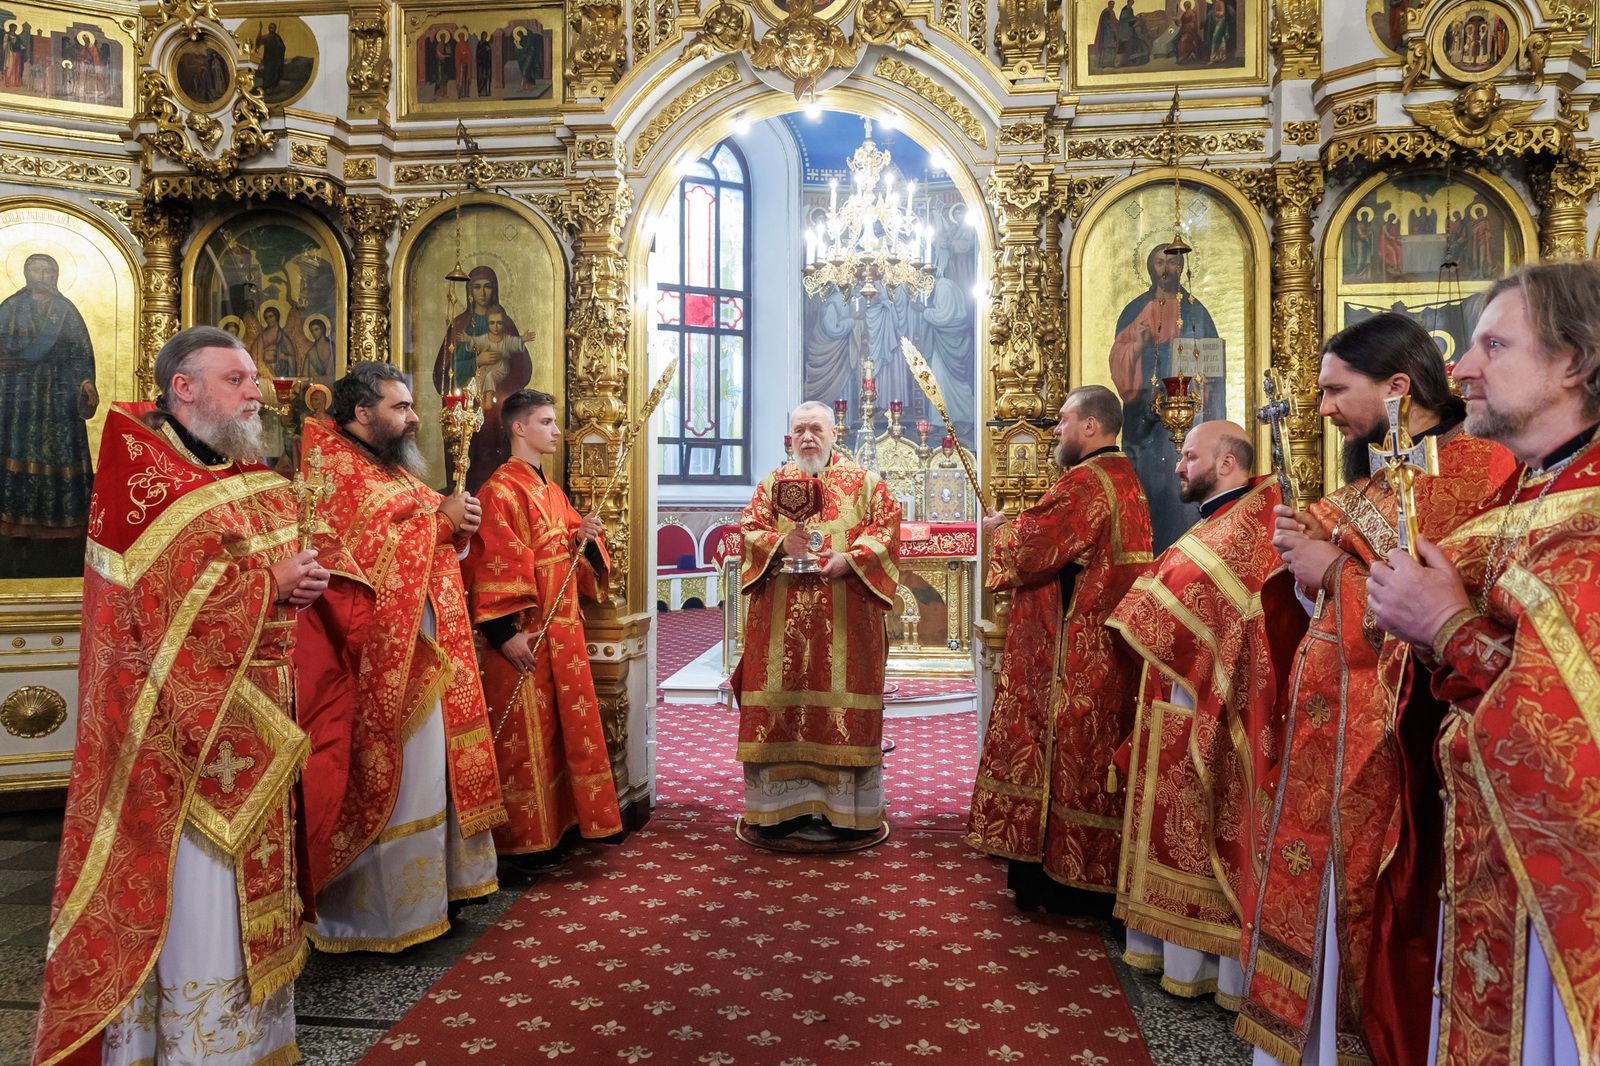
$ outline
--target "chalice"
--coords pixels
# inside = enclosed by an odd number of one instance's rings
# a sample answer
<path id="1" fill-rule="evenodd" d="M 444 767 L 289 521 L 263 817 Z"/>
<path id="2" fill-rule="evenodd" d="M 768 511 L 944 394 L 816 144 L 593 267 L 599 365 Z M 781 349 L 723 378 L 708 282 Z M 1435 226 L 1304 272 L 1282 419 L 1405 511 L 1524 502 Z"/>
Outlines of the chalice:
<path id="1" fill-rule="evenodd" d="M 823 482 L 820 478 L 806 476 L 775 479 L 773 490 L 773 503 L 775 512 L 804 529 L 806 522 L 821 513 L 824 496 Z M 821 565 L 816 555 L 824 546 L 823 533 L 810 529 L 807 540 L 808 554 L 801 556 L 786 556 L 780 566 L 781 572 L 788 574 L 817 574 L 821 572 Z"/>

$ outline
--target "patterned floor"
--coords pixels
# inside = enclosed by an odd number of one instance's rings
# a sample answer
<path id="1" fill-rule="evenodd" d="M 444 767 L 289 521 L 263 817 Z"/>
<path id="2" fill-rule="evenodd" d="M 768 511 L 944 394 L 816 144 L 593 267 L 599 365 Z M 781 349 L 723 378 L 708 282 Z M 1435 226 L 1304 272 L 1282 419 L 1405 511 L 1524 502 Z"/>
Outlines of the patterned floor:
<path id="1" fill-rule="evenodd" d="M 504 881 L 501 893 L 462 910 L 448 935 L 395 956 L 315 954 L 296 987 L 301 1051 L 316 1066 L 371 1062 L 496 1064 L 555 1059 L 608 1061 L 664 1063 L 900 1063 L 952 1056 L 952 1061 L 1043 1062 L 1096 1066 L 1153 1061 L 1161 1066 L 1249 1062 L 1248 1050 L 1230 1035 L 1231 1019 L 1208 1002 L 1179 1001 L 1121 963 L 1116 935 L 1105 924 L 1014 914 L 995 865 L 959 843 L 977 745 L 972 714 L 888 720 L 885 734 L 898 745 L 885 764 L 894 836 L 874 851 L 823 861 L 763 855 L 733 842 L 730 826 L 740 787 L 731 747 L 736 719 L 719 707 L 658 707 L 661 800 L 651 824 L 618 847 L 596 848 L 531 886 Z M 60 814 L 0 814 L 0 1064 L 26 1062 L 40 985 Z M 721 638 L 720 610 L 662 615 L 658 647 L 664 678 Z M 462 1017 L 509 1024 L 508 1031 L 445 1039 L 470 1025 Z"/>

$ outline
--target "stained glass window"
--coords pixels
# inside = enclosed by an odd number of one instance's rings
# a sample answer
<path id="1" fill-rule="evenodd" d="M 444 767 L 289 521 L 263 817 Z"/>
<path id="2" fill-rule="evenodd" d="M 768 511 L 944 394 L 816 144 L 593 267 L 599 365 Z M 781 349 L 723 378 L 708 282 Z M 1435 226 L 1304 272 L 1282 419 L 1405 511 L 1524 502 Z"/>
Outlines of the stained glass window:
<path id="1" fill-rule="evenodd" d="M 707 152 L 681 181 L 656 226 L 651 266 L 657 285 L 653 307 L 652 361 L 659 366 L 674 355 L 679 358 L 678 377 L 662 403 L 664 423 L 658 446 L 661 481 L 681 483 L 728 481 L 749 484 L 748 430 L 749 410 L 749 180 L 745 160 L 732 142 L 724 141 Z"/>

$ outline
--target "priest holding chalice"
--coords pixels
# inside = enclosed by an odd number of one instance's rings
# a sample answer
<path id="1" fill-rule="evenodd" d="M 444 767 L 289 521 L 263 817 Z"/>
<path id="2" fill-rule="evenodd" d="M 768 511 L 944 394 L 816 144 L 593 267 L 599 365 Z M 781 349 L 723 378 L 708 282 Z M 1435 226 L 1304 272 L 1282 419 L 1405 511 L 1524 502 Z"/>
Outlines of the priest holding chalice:
<path id="1" fill-rule="evenodd" d="M 879 476 L 834 452 L 835 415 L 828 405 L 805 401 L 790 413 L 791 459 L 763 479 L 742 516 L 743 549 L 740 588 L 749 598 L 743 654 L 729 684 L 741 710 L 737 756 L 745 770 L 745 811 L 739 833 L 754 844 L 771 843 L 793 837 L 793 850 L 868 843 L 885 832 L 881 763 L 884 678 L 887 656 L 886 612 L 897 600 L 900 508 Z"/>

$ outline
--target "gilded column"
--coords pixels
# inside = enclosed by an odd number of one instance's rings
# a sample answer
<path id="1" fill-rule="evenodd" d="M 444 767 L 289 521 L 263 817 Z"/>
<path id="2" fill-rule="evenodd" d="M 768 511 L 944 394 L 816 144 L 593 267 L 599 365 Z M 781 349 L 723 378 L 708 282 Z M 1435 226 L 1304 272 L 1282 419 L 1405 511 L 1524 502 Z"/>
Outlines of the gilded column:
<path id="1" fill-rule="evenodd" d="M 391 361 L 389 308 L 390 302 L 388 243 L 400 209 L 391 199 L 377 195 L 352 195 L 344 198 L 343 205 L 346 228 L 354 243 L 354 260 L 351 284 L 348 363 L 364 360 Z"/>
<path id="2" fill-rule="evenodd" d="M 1059 410 L 1069 390 L 1067 329 L 1068 301 L 1064 280 L 1062 222 L 1070 203 L 1068 183 L 1057 181 L 1053 187 L 1048 209 L 1045 213 L 1040 285 L 1041 315 L 1037 336 L 1044 364 L 1042 415 L 1048 417 Z"/>
<path id="3" fill-rule="evenodd" d="M 155 357 L 164 343 L 181 329 L 180 294 L 181 290 L 180 249 L 189 230 L 190 218 L 187 209 L 169 202 L 159 204 L 143 203 L 135 206 L 131 220 L 131 229 L 141 242 L 144 259 L 139 330 L 139 348 L 136 376 L 140 395 L 148 400 L 156 397 L 154 371 Z"/>
<path id="4" fill-rule="evenodd" d="M 995 382 L 995 416 L 1000 419 L 1039 418 L 1044 412 L 1043 390 L 1044 366 L 1038 335 L 1042 266 L 1040 231 L 1051 181 L 1049 170 L 1043 164 L 1021 163 L 997 166 L 985 185 L 985 197 L 1000 226 L 1000 243 L 995 255 L 990 334 Z"/>
<path id="5" fill-rule="evenodd" d="M 1576 260 L 1587 258 L 1586 207 L 1600 181 L 1600 158 L 1586 157 L 1577 160 L 1563 159 L 1547 171 L 1536 171 L 1533 176 L 1534 194 L 1541 209 L 1539 221 L 1541 258 L 1547 261 Z"/>
<path id="6" fill-rule="evenodd" d="M 1271 348 L 1273 365 L 1285 375 L 1291 396 L 1290 447 L 1294 454 L 1292 473 L 1303 495 L 1302 506 L 1321 494 L 1324 481 L 1322 454 L 1322 420 L 1318 412 L 1317 378 L 1320 366 L 1321 322 L 1315 275 L 1315 253 L 1312 235 L 1312 215 L 1323 193 L 1323 177 L 1319 163 L 1311 159 L 1277 164 L 1274 168 L 1274 202 Z"/>
<path id="7" fill-rule="evenodd" d="M 390 8 L 388 4 L 361 3 L 353 6 L 349 23 L 349 63 L 347 71 L 347 82 L 349 89 L 349 117 L 353 119 L 374 119 L 381 122 L 388 121 L 388 105 L 392 80 L 392 65 L 389 35 Z"/>
<path id="8" fill-rule="evenodd" d="M 619 798 L 628 792 L 629 707 L 630 665 L 635 658 L 644 669 L 643 652 L 595 656 L 596 649 L 622 649 L 642 643 L 652 619 L 649 582 L 633 572 L 632 531 L 631 514 L 642 518 L 642 512 L 629 507 L 634 482 L 627 467 L 621 471 L 614 490 L 604 502 L 598 499 L 613 473 L 630 408 L 628 350 L 630 327 L 626 258 L 622 254 L 622 235 L 633 209 L 633 191 L 622 177 L 613 171 L 570 180 L 566 211 L 574 233 L 571 299 L 567 322 L 566 409 L 569 430 L 567 492 L 581 513 L 600 512 L 612 561 L 609 604 L 584 613 L 593 674 Z"/>

